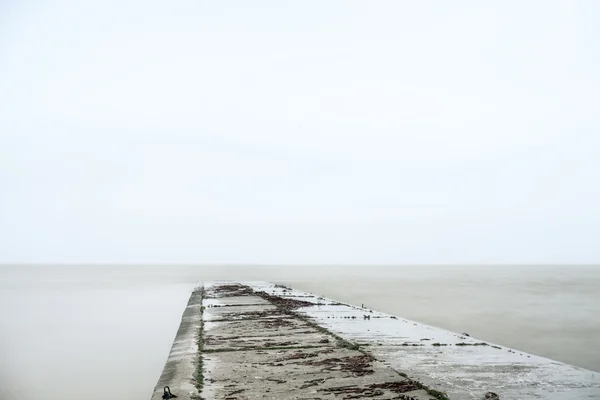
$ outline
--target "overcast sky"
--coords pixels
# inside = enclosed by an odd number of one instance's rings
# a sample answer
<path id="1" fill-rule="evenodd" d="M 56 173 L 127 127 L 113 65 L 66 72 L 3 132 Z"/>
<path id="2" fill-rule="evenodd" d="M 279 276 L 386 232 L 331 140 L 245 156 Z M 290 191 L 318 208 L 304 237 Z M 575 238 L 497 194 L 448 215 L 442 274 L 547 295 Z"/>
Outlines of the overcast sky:
<path id="1" fill-rule="evenodd" d="M 594 1 L 250 1 L 4 0 L 0 2 L 0 262 L 403 263 L 600 263 L 600 5 Z"/>

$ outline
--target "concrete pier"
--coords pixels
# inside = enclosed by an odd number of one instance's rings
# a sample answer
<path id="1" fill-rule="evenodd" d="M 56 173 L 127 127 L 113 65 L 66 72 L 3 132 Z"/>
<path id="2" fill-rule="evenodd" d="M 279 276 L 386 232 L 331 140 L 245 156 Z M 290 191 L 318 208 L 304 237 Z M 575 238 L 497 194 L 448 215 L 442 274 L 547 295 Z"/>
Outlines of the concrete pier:
<path id="1" fill-rule="evenodd" d="M 496 393 L 500 399 L 546 399 L 553 400 L 600 399 L 600 374 L 482 341 L 463 334 L 455 333 L 349 304 L 344 304 L 308 293 L 265 282 L 210 282 L 194 292 L 187 307 L 174 345 L 152 400 L 162 399 L 163 386 L 169 385 L 178 399 L 360 399 L 365 398 L 414 400 L 449 399 L 483 399 Z"/>
<path id="2" fill-rule="evenodd" d="M 201 309 L 202 305 L 203 289 L 202 285 L 197 285 L 193 292 L 183 313 L 181 323 L 170 351 L 170 353 L 162 373 L 154 390 L 151 400 L 163 400 L 164 386 L 169 386 L 172 393 L 177 395 L 179 399 L 185 400 L 198 398 L 198 391 L 196 377 L 196 373 L 200 356 L 198 345 L 199 333 L 202 326 L 202 316 Z"/>

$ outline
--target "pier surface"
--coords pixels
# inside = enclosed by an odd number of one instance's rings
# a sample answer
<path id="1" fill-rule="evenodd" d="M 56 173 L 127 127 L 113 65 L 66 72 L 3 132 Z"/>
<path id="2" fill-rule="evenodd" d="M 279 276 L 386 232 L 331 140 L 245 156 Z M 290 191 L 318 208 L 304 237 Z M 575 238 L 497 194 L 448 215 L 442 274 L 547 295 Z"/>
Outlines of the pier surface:
<path id="1" fill-rule="evenodd" d="M 172 393 L 183 399 L 361 399 L 365 398 L 417 400 L 432 399 L 482 399 L 494 392 L 501 399 L 540 399 L 555 400 L 600 399 L 600 374 L 476 339 L 467 335 L 447 331 L 354 305 L 341 303 L 311 294 L 264 282 L 211 282 L 193 292 L 164 371 L 155 389 L 152 400 L 162 399 L 164 386 L 170 386 Z"/>

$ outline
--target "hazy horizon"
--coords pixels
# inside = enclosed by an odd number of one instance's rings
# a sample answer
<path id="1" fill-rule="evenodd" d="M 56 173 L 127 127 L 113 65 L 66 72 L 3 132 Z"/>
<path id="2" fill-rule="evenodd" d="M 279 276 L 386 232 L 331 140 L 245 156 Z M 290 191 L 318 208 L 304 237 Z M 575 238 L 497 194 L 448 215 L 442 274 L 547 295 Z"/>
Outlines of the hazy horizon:
<path id="1" fill-rule="evenodd" d="M 274 263 L 270 264 L 252 263 L 199 263 L 195 262 L 183 263 L 172 263 L 168 262 L 154 263 L 143 263 L 139 262 L 123 263 L 119 262 L 109 263 L 99 263 L 72 262 L 68 263 L 0 263 L 0 267 L 18 267 L 22 266 L 41 267 L 66 267 L 70 266 L 87 267 L 128 267 L 220 267 L 293 267 L 302 266 L 349 267 L 367 267 L 371 266 L 378 267 L 442 267 L 446 266 L 493 267 L 509 266 L 516 267 L 541 267 L 545 266 L 582 267 L 595 267 L 600 266 L 600 263 L 501 263 L 409 263 L 404 264 L 398 263 L 388 263 L 384 264 L 370 263 L 357 264 L 345 263 Z"/>

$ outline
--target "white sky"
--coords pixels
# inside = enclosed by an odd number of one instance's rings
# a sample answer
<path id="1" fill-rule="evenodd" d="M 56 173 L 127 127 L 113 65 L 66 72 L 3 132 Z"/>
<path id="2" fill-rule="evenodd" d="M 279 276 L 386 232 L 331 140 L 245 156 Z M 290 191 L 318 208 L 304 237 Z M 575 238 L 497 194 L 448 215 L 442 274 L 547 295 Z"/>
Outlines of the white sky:
<path id="1" fill-rule="evenodd" d="M 600 5 L 597 1 L 248 1 L 0 0 L 0 262 L 405 263 L 600 263 Z"/>

